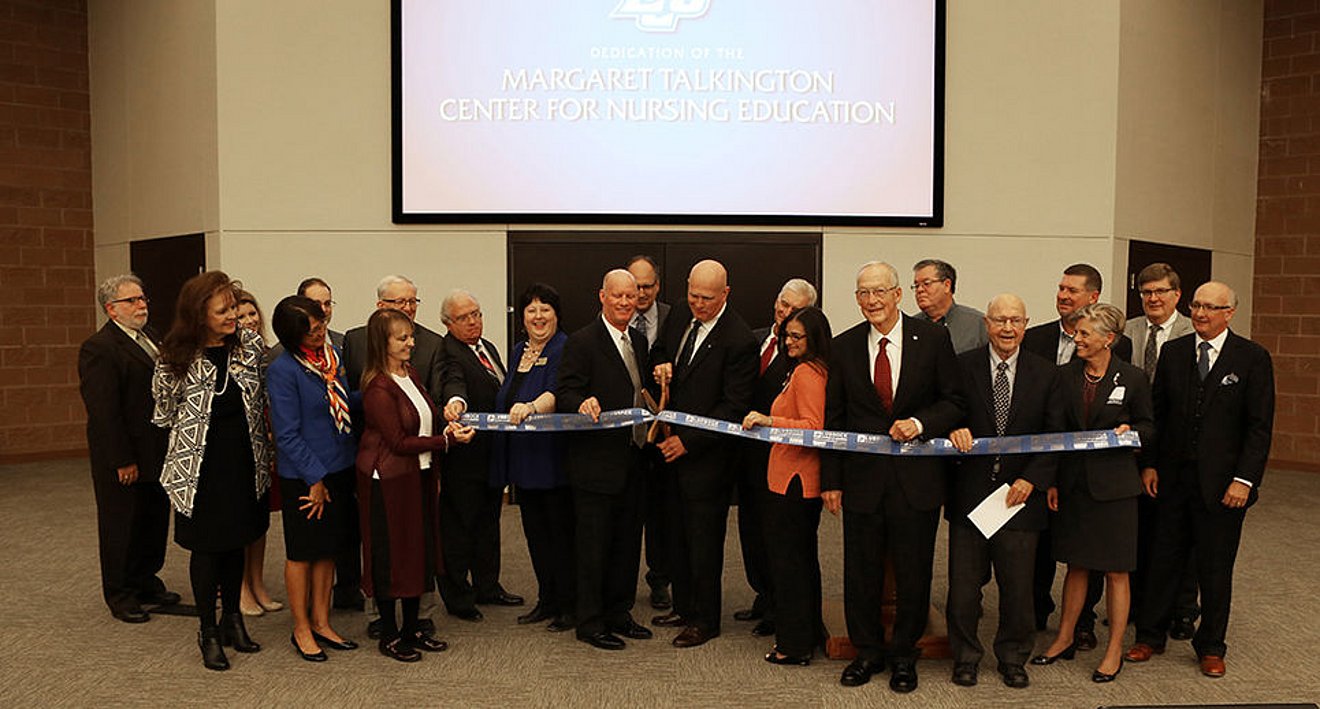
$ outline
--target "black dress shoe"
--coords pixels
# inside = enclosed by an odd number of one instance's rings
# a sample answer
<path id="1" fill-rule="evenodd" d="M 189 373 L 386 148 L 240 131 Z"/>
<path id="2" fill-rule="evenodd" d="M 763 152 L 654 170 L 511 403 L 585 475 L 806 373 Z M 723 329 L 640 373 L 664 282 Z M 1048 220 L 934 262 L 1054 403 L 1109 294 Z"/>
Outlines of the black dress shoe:
<path id="1" fill-rule="evenodd" d="M 1089 651 L 1094 649 L 1098 646 L 1098 641 L 1093 629 L 1077 629 L 1075 632 L 1075 642 L 1077 651 Z"/>
<path id="2" fill-rule="evenodd" d="M 1011 688 L 1024 688 L 1028 687 L 1030 683 L 1029 678 L 1023 666 L 1002 664 L 998 667 L 1004 684 Z"/>
<path id="3" fill-rule="evenodd" d="M 733 614 L 734 620 L 746 622 L 761 619 L 765 616 L 763 610 L 754 606 L 750 608 L 737 611 Z"/>
<path id="4" fill-rule="evenodd" d="M 471 622 L 479 622 L 485 617 L 480 610 L 474 607 L 469 609 L 452 610 L 448 611 L 449 615 L 459 618 L 459 619 Z"/>
<path id="5" fill-rule="evenodd" d="M 654 636 L 651 630 L 637 623 L 630 617 L 624 622 L 616 625 L 610 628 L 611 632 L 621 635 L 627 638 L 638 640 L 650 639 Z"/>
<path id="6" fill-rule="evenodd" d="M 811 661 L 811 655 L 795 656 L 782 653 L 777 646 L 764 656 L 764 660 L 772 664 L 790 666 L 808 666 Z"/>
<path id="7" fill-rule="evenodd" d="M 1059 659 L 1070 660 L 1074 659 L 1079 644 L 1075 638 L 1073 643 L 1057 654 L 1052 656 L 1043 654 L 1038 655 L 1030 659 L 1030 664 L 1040 666 L 1050 665 L 1056 663 Z"/>
<path id="8" fill-rule="evenodd" d="M 689 626 L 673 639 L 672 643 L 675 647 L 682 648 L 686 648 L 699 646 L 718 636 L 719 633 L 706 630 L 697 626 Z"/>
<path id="9" fill-rule="evenodd" d="M 419 618 L 416 625 L 417 629 L 422 632 L 426 633 L 430 635 L 434 635 L 436 628 L 434 621 L 430 618 Z"/>
<path id="10" fill-rule="evenodd" d="M 367 635 L 370 639 L 379 640 L 382 635 L 382 622 L 378 617 L 377 619 L 370 621 L 367 626 Z"/>
<path id="11" fill-rule="evenodd" d="M 558 614 L 539 602 L 528 613 L 518 616 L 516 619 L 517 624 L 521 625 L 538 623 L 555 618 Z"/>
<path id="12" fill-rule="evenodd" d="M 767 619 L 762 619 L 755 625 L 751 631 L 752 635 L 759 637 L 764 637 L 776 634 L 776 627 L 775 622 Z"/>
<path id="13" fill-rule="evenodd" d="M 678 612 L 670 612 L 672 613 L 653 617 L 651 621 L 652 625 L 663 627 L 678 627 L 687 625 L 687 621 Z"/>
<path id="14" fill-rule="evenodd" d="M 198 632 L 198 643 L 206 669 L 221 671 L 231 669 L 221 644 L 218 628 L 208 628 Z"/>
<path id="15" fill-rule="evenodd" d="M 165 590 L 146 592 L 138 594 L 137 599 L 140 603 L 145 605 L 164 606 L 176 605 L 182 601 L 180 594 Z"/>
<path id="16" fill-rule="evenodd" d="M 914 663 L 907 661 L 896 661 L 892 667 L 889 685 L 891 690 L 898 693 L 908 693 L 914 691 L 918 685 L 918 678 Z"/>
<path id="17" fill-rule="evenodd" d="M 501 589 L 493 595 L 487 596 L 479 596 L 475 602 L 481 605 L 520 606 L 525 604 L 525 598 L 508 592 Z"/>
<path id="18" fill-rule="evenodd" d="M 150 621 L 150 616 L 146 611 L 139 607 L 129 607 L 127 608 L 112 609 L 112 616 L 117 619 L 123 622 L 133 624 L 144 623 Z"/>
<path id="19" fill-rule="evenodd" d="M 320 645 L 339 651 L 348 651 L 357 649 L 359 646 L 356 642 L 346 639 L 342 641 L 335 641 L 312 630 L 313 639 Z"/>
<path id="20" fill-rule="evenodd" d="M 1098 668 L 1094 671 L 1091 678 L 1094 683 L 1108 683 L 1114 681 L 1122 669 L 1123 663 L 1120 658 L 1120 665 L 1112 674 L 1101 672 Z"/>
<path id="21" fill-rule="evenodd" d="M 668 586 L 657 586 L 651 588 L 650 597 L 650 604 L 653 609 L 660 610 L 667 610 L 672 608 L 672 597 Z"/>
<path id="22" fill-rule="evenodd" d="M 1169 637 L 1175 640 L 1190 640 L 1194 635 L 1196 630 L 1195 623 L 1195 619 L 1189 618 L 1179 618 L 1172 623 L 1169 633 Z"/>
<path id="23" fill-rule="evenodd" d="M 883 665 L 879 662 L 859 658 L 852 661 L 844 670 L 840 678 L 840 685 L 850 687 L 860 686 L 869 682 L 873 674 L 877 674 L 883 670 Z"/>
<path id="24" fill-rule="evenodd" d="M 576 627 L 577 623 L 574 615 L 568 614 L 564 614 L 557 617 L 545 627 L 547 631 L 556 633 L 568 631 Z"/>
<path id="25" fill-rule="evenodd" d="M 953 669 L 952 677 L 952 681 L 955 685 L 967 687 L 974 686 L 978 683 L 978 670 L 977 665 L 970 663 L 956 663 Z"/>
<path id="26" fill-rule="evenodd" d="M 254 653 L 260 650 L 261 646 L 250 638 L 246 630 L 241 612 L 222 614 L 219 627 L 220 637 L 222 645 L 230 647 L 241 653 Z"/>
<path id="27" fill-rule="evenodd" d="M 416 662 L 422 660 L 422 654 L 408 643 L 401 637 L 397 637 L 392 639 L 387 640 L 383 638 L 378 642 L 378 648 L 381 654 L 401 662 Z"/>
<path id="28" fill-rule="evenodd" d="M 602 631 L 597 633 L 585 635 L 579 635 L 578 639 L 597 648 L 605 650 L 623 650 L 626 646 L 625 642 L 617 636 L 607 631 Z"/>
<path id="29" fill-rule="evenodd" d="M 324 662 L 328 660 L 327 654 L 321 649 L 314 653 L 310 653 L 304 652 L 298 643 L 295 635 L 291 634 L 290 639 L 292 645 L 303 660 L 311 662 Z"/>
<path id="30" fill-rule="evenodd" d="M 442 652 L 447 650 L 448 646 L 447 642 L 435 638 L 425 632 L 418 630 L 413 633 L 408 639 L 409 644 L 417 649 L 429 652 Z"/>

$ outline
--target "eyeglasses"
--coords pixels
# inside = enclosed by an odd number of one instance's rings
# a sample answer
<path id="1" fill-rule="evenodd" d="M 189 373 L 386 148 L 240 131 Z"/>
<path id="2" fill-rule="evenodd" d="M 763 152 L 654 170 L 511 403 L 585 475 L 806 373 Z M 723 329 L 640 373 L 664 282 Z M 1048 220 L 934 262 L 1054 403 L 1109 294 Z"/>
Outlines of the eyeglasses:
<path id="1" fill-rule="evenodd" d="M 1229 305 L 1220 305 L 1205 303 L 1197 301 L 1193 301 L 1189 306 L 1192 311 L 1200 310 L 1207 311 L 1223 311 L 1232 309 L 1235 306 Z"/>
<path id="2" fill-rule="evenodd" d="M 934 284 L 943 282 L 944 279 L 935 279 L 929 278 L 919 281 L 913 281 L 912 287 L 914 291 L 929 287 Z"/>
<path id="3" fill-rule="evenodd" d="M 397 298 L 393 299 L 382 299 L 381 302 L 388 303 L 397 306 L 410 306 L 415 307 L 423 302 L 422 300 L 417 298 Z"/>
<path id="4" fill-rule="evenodd" d="M 890 292 L 899 290 L 899 286 L 895 286 L 884 288 L 859 288 L 855 290 L 856 297 L 860 300 L 865 300 L 873 297 L 876 298 L 882 297 Z"/>
<path id="5" fill-rule="evenodd" d="M 135 296 L 117 299 L 109 301 L 112 304 L 117 304 L 124 303 L 137 305 L 139 302 L 143 305 L 149 304 L 149 299 L 144 295 L 138 295 L 140 296 Z"/>
<path id="6" fill-rule="evenodd" d="M 1162 288 L 1138 289 L 1138 293 L 1142 298 L 1159 297 L 1175 291 L 1176 289 L 1169 287 Z"/>
<path id="7" fill-rule="evenodd" d="M 1010 325 L 1014 328 L 1019 328 L 1023 326 L 1028 322 L 1026 317 L 986 317 L 987 321 L 997 327 L 1002 327 L 1006 325 Z"/>
<path id="8" fill-rule="evenodd" d="M 801 340 L 806 338 L 806 333 L 797 333 L 788 331 L 784 331 L 784 341 L 796 341 Z"/>
<path id="9" fill-rule="evenodd" d="M 333 300 L 325 300 L 323 301 L 315 301 L 323 308 L 333 307 L 337 302 Z M 393 301 L 384 301 L 387 302 L 395 302 Z M 420 302 L 419 300 L 415 302 Z"/>
<path id="10" fill-rule="evenodd" d="M 655 289 L 658 287 L 658 282 L 646 283 L 642 283 L 638 282 L 637 285 L 638 289 L 641 290 L 647 291 Z"/>

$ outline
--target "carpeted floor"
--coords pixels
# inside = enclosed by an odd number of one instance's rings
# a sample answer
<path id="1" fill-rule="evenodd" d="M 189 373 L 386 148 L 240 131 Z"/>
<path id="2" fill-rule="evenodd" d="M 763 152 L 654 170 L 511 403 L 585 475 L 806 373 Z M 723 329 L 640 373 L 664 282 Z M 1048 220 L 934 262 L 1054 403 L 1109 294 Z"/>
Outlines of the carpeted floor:
<path id="1" fill-rule="evenodd" d="M 1320 476 L 1271 470 L 1258 505 L 1250 512 L 1239 557 L 1227 676 L 1219 681 L 1200 677 L 1189 643 L 1171 642 L 1169 652 L 1145 665 L 1128 666 L 1112 685 L 1097 686 L 1088 680 L 1098 653 L 1082 653 L 1076 661 L 1029 669 L 1033 685 L 1027 690 L 1009 690 L 999 682 L 990 658 L 983 662 L 980 686 L 962 689 L 949 683 L 950 661 L 920 662 L 920 688 L 910 696 L 893 695 L 883 675 L 860 689 L 837 685 L 843 662 L 818 660 L 806 668 L 775 668 L 760 659 L 771 643 L 749 635 L 750 625 L 732 620 L 732 612 L 751 602 L 737 550 L 737 526 L 731 514 L 726 558 L 724 635 L 699 649 L 675 650 L 668 642 L 675 632 L 661 628 L 652 641 L 631 641 L 624 652 L 602 652 L 563 635 L 513 623 L 521 609 L 485 608 L 486 621 L 474 624 L 439 615 L 439 636 L 452 644 L 449 651 L 408 666 L 384 658 L 370 645 L 315 665 L 299 660 L 287 642 L 291 623 L 286 610 L 248 621 L 251 634 L 266 647 L 256 655 L 230 654 L 233 669 L 225 674 L 206 671 L 199 660 L 193 618 L 159 616 L 134 627 L 113 620 L 100 600 L 93 500 L 85 460 L 1 467 L 0 606 L 0 707 L 193 705 L 246 706 L 357 706 L 391 704 L 427 706 L 847 706 L 1088 707 L 1122 704 L 1170 705 L 1315 701 L 1320 695 L 1320 670 L 1312 663 L 1320 615 L 1320 520 Z M 536 593 L 516 510 L 505 509 L 503 585 L 530 598 Z M 841 524 L 826 514 L 820 529 L 826 598 L 841 596 Z M 277 597 L 282 598 L 282 543 L 277 519 L 269 537 L 267 581 Z M 172 544 L 163 578 L 188 599 L 186 554 Z M 334 621 L 339 632 L 365 642 L 364 621 L 354 614 L 336 613 Z M 943 607 L 945 564 L 942 534 L 932 597 Z M 988 646 L 993 633 L 995 593 L 988 588 L 982 636 Z M 642 596 L 634 616 L 645 624 L 653 614 Z"/>

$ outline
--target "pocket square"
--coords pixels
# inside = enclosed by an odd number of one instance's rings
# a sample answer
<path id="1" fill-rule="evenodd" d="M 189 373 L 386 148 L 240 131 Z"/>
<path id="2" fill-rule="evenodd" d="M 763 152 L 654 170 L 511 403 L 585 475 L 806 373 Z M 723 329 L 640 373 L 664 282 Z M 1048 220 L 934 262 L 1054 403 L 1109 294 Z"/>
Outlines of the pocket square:
<path id="1" fill-rule="evenodd" d="M 1234 373 L 1229 373 L 1223 378 L 1221 382 L 1221 386 L 1227 386 L 1232 385 L 1238 383 L 1239 379 Z"/>

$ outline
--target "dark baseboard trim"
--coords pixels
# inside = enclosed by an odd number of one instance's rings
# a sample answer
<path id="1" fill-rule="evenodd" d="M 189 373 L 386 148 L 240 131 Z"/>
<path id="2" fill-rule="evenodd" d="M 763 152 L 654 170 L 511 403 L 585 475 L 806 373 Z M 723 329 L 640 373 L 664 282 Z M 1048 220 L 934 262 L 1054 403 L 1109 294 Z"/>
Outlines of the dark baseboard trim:
<path id="1" fill-rule="evenodd" d="M 0 465 L 7 465 L 68 459 L 87 458 L 89 454 L 86 448 L 57 451 L 37 451 L 22 453 L 0 454 Z"/>

